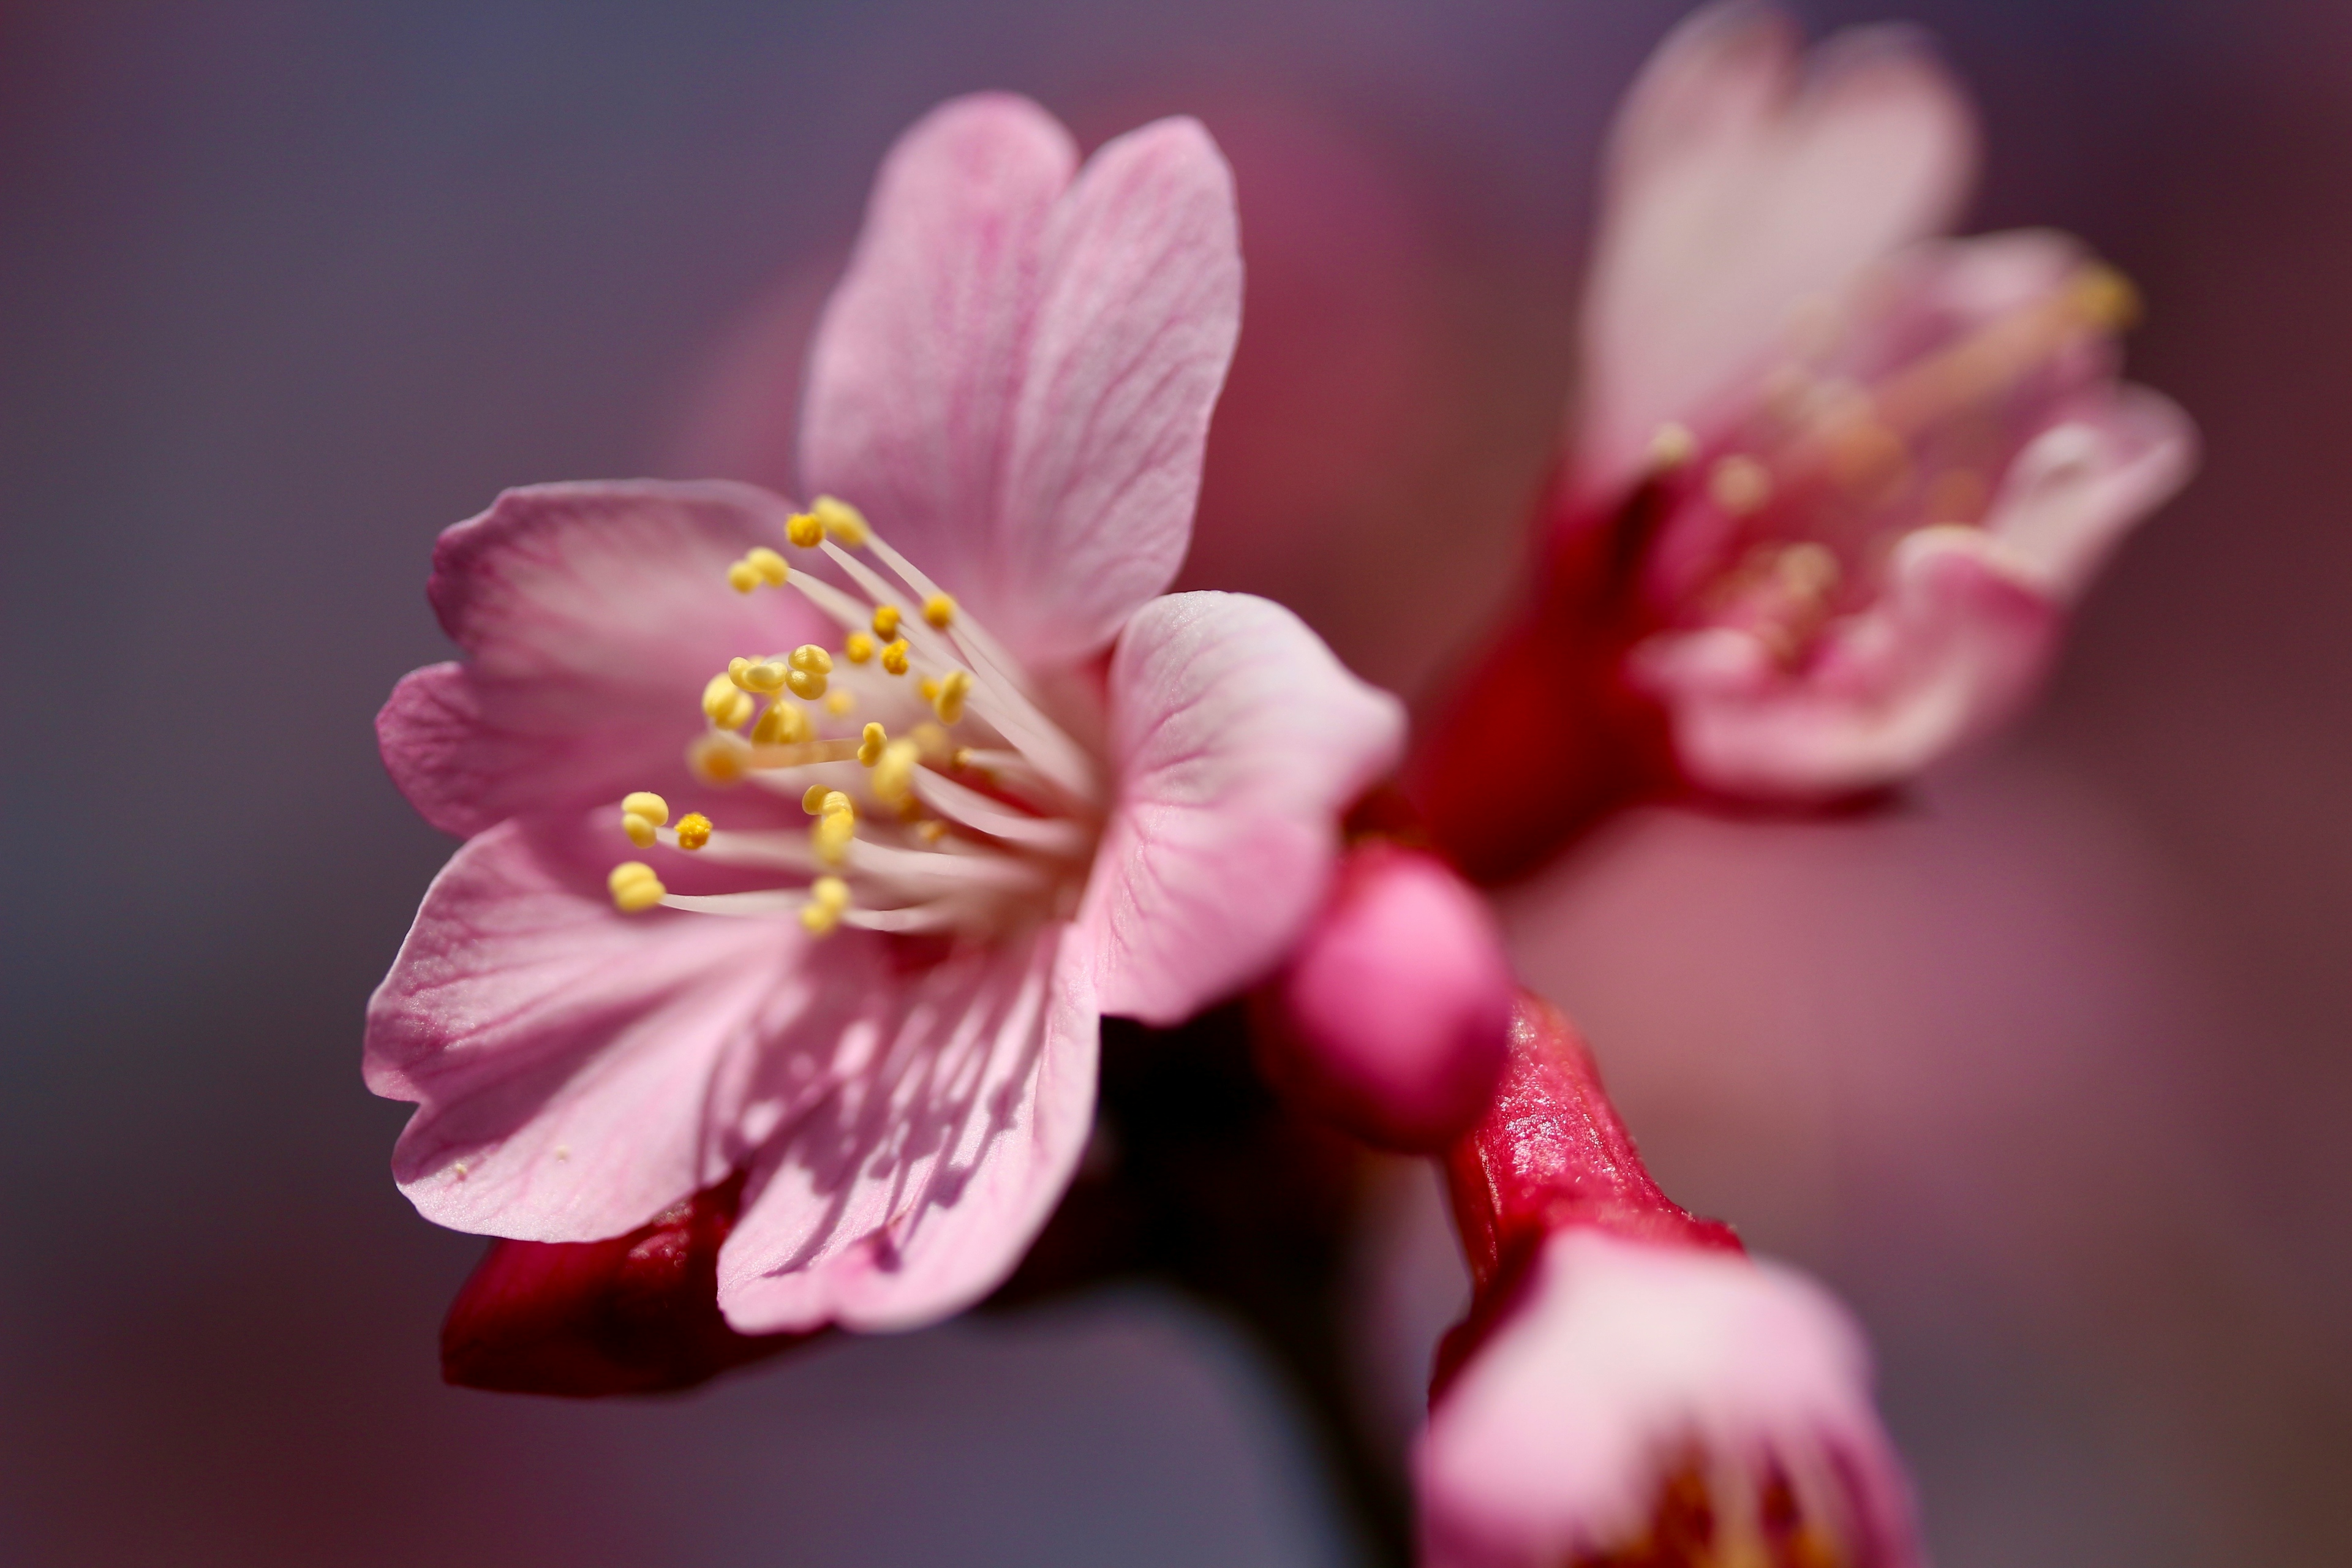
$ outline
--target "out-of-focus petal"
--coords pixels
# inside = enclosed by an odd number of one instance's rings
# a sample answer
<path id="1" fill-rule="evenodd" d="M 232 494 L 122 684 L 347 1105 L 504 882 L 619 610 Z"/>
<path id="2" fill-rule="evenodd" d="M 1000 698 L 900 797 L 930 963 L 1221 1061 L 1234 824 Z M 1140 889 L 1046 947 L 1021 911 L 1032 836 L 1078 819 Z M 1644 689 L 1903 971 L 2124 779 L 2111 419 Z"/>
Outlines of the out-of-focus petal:
<path id="1" fill-rule="evenodd" d="M 1510 1314 L 1436 1403 L 1413 1459 L 1433 1568 L 1515 1568 L 1603 1559 L 1671 1526 L 1677 1470 L 1706 1488 L 1712 1543 L 1738 1531 L 1763 1551 L 1779 1544 L 1796 1562 L 1832 1561 L 1904 1568 L 1919 1562 L 1902 1471 L 1869 1401 L 1869 1357 L 1858 1332 L 1834 1300 L 1798 1274 L 1731 1253 L 1670 1247 L 1574 1228 L 1550 1238 Z M 1770 1493 L 1776 1475 L 1798 1511 L 1775 1519 Z M 1804 1528 L 1816 1532 L 1809 1556 L 1789 1536 Z"/>
<path id="2" fill-rule="evenodd" d="M 1774 9 L 1738 2 L 1700 11 L 1663 44 L 1621 110 L 1609 152 L 1600 228 L 1581 319 L 1585 353 L 1574 454 L 1579 491 L 1589 497 L 1614 489 L 1639 465 L 1660 425 L 1703 423 L 1725 390 L 1752 377 L 1790 332 L 1798 307 L 1834 294 L 1873 260 L 1948 223 L 1972 179 L 1977 141 L 1972 113 L 1959 88 L 1913 33 L 1887 27 L 1846 31 L 1804 57 L 1795 27 Z"/>
<path id="3" fill-rule="evenodd" d="M 894 544 L 994 620 L 999 606 L 988 599 L 998 502 L 1003 491 L 1013 411 L 1021 393 L 1045 271 L 1047 217 L 1074 176 L 1077 150 L 1064 127 L 1031 100 L 989 92 L 954 100 L 930 111 L 901 135 L 878 173 L 859 242 L 812 343 L 800 440 L 800 476 L 813 493 L 833 493 L 860 507 Z"/>
<path id="4" fill-rule="evenodd" d="M 1104 145 L 1053 214 L 1045 247 L 1045 279 L 1029 358 L 1014 414 L 992 599 L 1014 605 L 1024 654 L 1040 663 L 1065 660 L 1107 645 L 1126 619 L 1173 581 L 1190 540 L 1211 413 L 1232 357 L 1241 321 L 1242 269 L 1232 172 L 1198 121 L 1177 118 L 1152 123 Z"/>
<path id="5" fill-rule="evenodd" d="M 2029 696 L 2052 656 L 2063 609 L 1987 531 L 1948 524 L 1911 532 L 1890 560 L 1885 592 L 1869 608 L 1829 627 L 1806 664 L 1790 671 L 1750 634 L 1726 626 L 1658 636 L 1634 650 L 1634 675 L 1658 696 L 1668 711 L 1677 762 L 1688 778 L 1705 788 L 1755 799 L 1822 800 L 1894 784 L 2000 723 Z"/>
<path id="6" fill-rule="evenodd" d="M 1516 989 L 1495 918 L 1483 899 L 1433 854 L 1376 841 L 1351 849 L 1342 861 L 1335 884 L 1271 991 L 1277 1008 L 1261 1045 L 1273 1076 L 1360 1138 L 1391 1148 L 1433 1152 L 1465 1131 L 1486 1106 L 1504 1067 Z"/>
<path id="7" fill-rule="evenodd" d="M 381 752 L 395 783 L 430 823 L 452 834 L 473 835 L 520 812 L 562 812 L 618 800 L 630 790 L 692 791 L 683 753 L 705 724 L 697 701 L 703 685 L 733 657 L 793 646 L 812 621 L 797 595 L 737 595 L 727 586 L 726 567 L 753 544 L 777 544 L 787 508 L 771 493 L 735 484 L 632 481 L 537 486 L 504 492 L 486 513 L 445 531 L 437 543 L 428 593 L 444 628 L 470 658 L 415 671 L 398 685 L 377 720 Z"/>
<path id="8" fill-rule="evenodd" d="M 792 921 L 723 921 L 657 910 L 622 916 L 604 885 L 609 867 L 636 855 L 616 826 L 511 820 L 470 839 L 435 881 L 394 967 L 369 1004 L 363 1072 L 374 1093 L 418 1104 L 394 1152 L 394 1178 L 425 1217 L 456 1229 L 540 1241 L 587 1241 L 620 1235 L 722 1176 L 742 1152 L 735 1085 L 751 1059 L 790 1055 L 801 1031 L 822 1033 L 824 991 L 802 964 L 808 942 Z M 824 983 L 854 993 L 866 944 L 845 944 L 827 953 Z M 668 855 L 659 869 L 677 890 L 701 890 L 693 878 L 714 876 Z"/>
<path id="9" fill-rule="evenodd" d="M 2008 559 L 2058 597 L 2070 601 L 2084 593 L 2126 533 L 2184 484 L 2197 461 L 2198 434 L 2189 416 L 2168 399 L 2147 388 L 2126 384 L 2097 395 L 2032 440 L 2013 464 L 1983 524 Z"/>
<path id="10" fill-rule="evenodd" d="M 1348 672 L 1312 631 L 1286 608 L 1249 595 L 1194 592 L 1154 600 L 1126 626 L 1109 675 L 1111 749 L 1121 794 L 1098 853 L 1080 920 L 1097 933 L 1103 1010 L 1156 1024 L 1172 1023 L 1262 977 L 1276 966 L 1324 897 L 1338 848 L 1338 816 L 1397 760 L 1405 730 L 1401 704 Z"/>
<path id="11" fill-rule="evenodd" d="M 1008 1276 L 1061 1195 L 1090 1131 L 1099 1046 L 1090 957 L 1083 933 L 1055 923 L 1020 942 L 969 949 L 877 982 L 848 1033 L 860 1059 L 843 1063 L 832 1091 L 778 1127 L 753 1164 L 744 1213 L 719 1253 L 719 1302 L 730 1325 L 743 1334 L 813 1328 L 829 1322 L 868 1331 L 919 1327 L 971 1305 Z"/>

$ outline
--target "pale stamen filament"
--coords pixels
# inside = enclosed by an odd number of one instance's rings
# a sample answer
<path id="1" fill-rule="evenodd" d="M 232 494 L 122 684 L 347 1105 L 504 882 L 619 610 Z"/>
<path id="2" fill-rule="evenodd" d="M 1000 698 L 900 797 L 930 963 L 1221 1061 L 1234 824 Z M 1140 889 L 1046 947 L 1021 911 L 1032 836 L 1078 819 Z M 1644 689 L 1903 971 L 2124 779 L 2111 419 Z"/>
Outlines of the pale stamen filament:
<path id="1" fill-rule="evenodd" d="M 940 816 L 988 837 L 1043 853 L 1074 857 L 1084 855 L 1090 846 L 1091 837 L 1081 825 L 1065 818 L 1034 816 L 1010 810 L 988 796 L 927 770 L 916 773 L 914 785 L 918 797 Z"/>

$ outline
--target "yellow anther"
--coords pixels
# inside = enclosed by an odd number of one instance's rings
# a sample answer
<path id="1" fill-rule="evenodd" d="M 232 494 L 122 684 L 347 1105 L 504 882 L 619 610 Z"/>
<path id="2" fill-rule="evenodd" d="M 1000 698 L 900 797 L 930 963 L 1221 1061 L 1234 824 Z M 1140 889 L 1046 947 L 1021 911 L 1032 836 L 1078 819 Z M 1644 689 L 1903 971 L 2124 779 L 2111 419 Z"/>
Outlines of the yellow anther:
<path id="1" fill-rule="evenodd" d="M 1734 455 L 1717 461 L 1708 476 L 1708 494 L 1720 508 L 1736 516 L 1744 516 L 1758 510 L 1769 500 L 1773 487 L 1770 472 L 1758 458 L 1744 455 Z"/>
<path id="2" fill-rule="evenodd" d="M 850 894 L 846 884 L 838 877 L 819 877 L 811 886 L 809 901 L 800 912 L 803 927 L 814 936 L 825 936 L 835 929 L 850 902 Z"/>
<path id="3" fill-rule="evenodd" d="M 888 643 L 882 650 L 879 657 L 882 668 L 892 676 L 904 676 L 908 670 L 908 644 L 902 638 Z"/>
<path id="4" fill-rule="evenodd" d="M 935 702 L 939 695 L 940 689 L 939 681 L 931 677 L 924 677 L 918 679 L 918 693 L 926 703 Z"/>
<path id="5" fill-rule="evenodd" d="M 784 665 L 774 661 L 750 662 L 744 660 L 739 669 L 734 662 L 730 662 L 730 680 L 743 690 L 761 695 L 772 695 L 783 686 L 790 672 Z"/>
<path id="6" fill-rule="evenodd" d="M 856 707 L 856 698 L 854 693 L 845 689 L 835 689 L 824 698 L 824 705 L 828 713 L 836 718 L 847 718 Z"/>
<path id="7" fill-rule="evenodd" d="M 953 725 L 961 716 L 965 698 L 971 685 L 971 679 L 968 672 L 960 668 L 950 671 L 940 681 L 933 704 L 934 710 L 942 724 Z"/>
<path id="8" fill-rule="evenodd" d="M 1686 426 L 1672 422 L 1660 426 L 1652 437 L 1648 454 L 1650 468 L 1654 474 L 1667 474 L 1680 469 L 1695 458 L 1697 448 L 1696 437 Z"/>
<path id="9" fill-rule="evenodd" d="M 727 568 L 727 582 L 739 594 L 748 595 L 758 587 L 761 580 L 760 572 L 747 561 L 738 560 Z"/>
<path id="10" fill-rule="evenodd" d="M 874 765 L 871 785 L 877 797 L 892 807 L 902 807 L 912 798 L 914 773 L 921 754 L 920 747 L 911 739 L 901 738 L 882 748 Z"/>
<path id="11" fill-rule="evenodd" d="M 855 835 L 856 820 L 854 814 L 847 810 L 832 811 L 828 810 L 818 821 L 812 830 L 812 843 L 814 853 L 821 863 L 829 866 L 838 866 L 844 863 Z"/>
<path id="12" fill-rule="evenodd" d="M 814 644 L 804 644 L 794 649 L 789 656 L 788 662 L 792 669 L 813 674 L 829 674 L 833 667 L 831 655 L 823 647 Z"/>
<path id="13" fill-rule="evenodd" d="M 677 828 L 677 847 L 684 850 L 698 850 L 708 844 L 713 831 L 713 825 L 709 817 L 699 813 L 690 813 L 679 820 Z"/>
<path id="14" fill-rule="evenodd" d="M 713 724 L 723 730 L 734 730 L 750 718 L 755 703 L 750 694 L 737 688 L 731 675 L 720 674 L 707 684 L 702 699 L 703 710 Z"/>
<path id="15" fill-rule="evenodd" d="M 855 807 L 851 798 L 845 793 L 838 790 L 829 790 L 823 796 L 820 803 L 823 815 L 848 814 L 854 816 Z"/>
<path id="16" fill-rule="evenodd" d="M 863 666 L 874 657 L 877 646 L 871 635 L 863 631 L 854 631 L 845 639 L 843 654 L 852 664 Z"/>
<path id="17" fill-rule="evenodd" d="M 749 773 L 750 746 L 740 736 L 726 730 L 706 732 L 688 747 L 688 761 L 689 768 L 701 781 L 719 786 L 739 783 Z"/>
<path id="18" fill-rule="evenodd" d="M 877 637 L 887 640 L 896 637 L 903 614 L 898 605 L 883 604 L 877 606 L 873 614 L 871 624 L 873 633 Z"/>
<path id="19" fill-rule="evenodd" d="M 813 816 L 822 815 L 825 808 L 824 804 L 827 796 L 837 792 L 833 791 L 827 786 L 820 784 L 808 786 L 801 801 L 805 813 Z"/>
<path id="20" fill-rule="evenodd" d="M 666 895 L 667 890 L 650 867 L 642 862 L 630 861 L 617 865 L 608 876 L 608 889 L 617 908 L 625 913 L 635 913 L 657 905 Z"/>
<path id="21" fill-rule="evenodd" d="M 956 611 L 956 603 L 950 595 L 941 592 L 933 594 L 927 598 L 922 607 L 923 619 L 935 629 L 945 630 L 952 624 Z"/>
<path id="22" fill-rule="evenodd" d="M 657 794 L 640 791 L 626 795 L 621 805 L 625 813 L 647 818 L 656 826 L 666 824 L 669 817 L 669 808 L 665 799 Z"/>
<path id="23" fill-rule="evenodd" d="M 2096 331 L 2119 333 L 2136 324 L 2142 313 L 2139 291 L 2123 273 L 2104 264 L 2095 263 L 2081 269 L 2069 286 L 2074 306 L 2084 321 Z"/>
<path id="24" fill-rule="evenodd" d="M 950 755 L 950 766 L 959 771 L 967 770 L 971 765 L 972 749 L 969 747 L 954 747 Z"/>
<path id="25" fill-rule="evenodd" d="M 788 583 L 790 573 L 789 564 L 782 554 L 766 546 L 758 546 L 749 551 L 743 558 L 743 563 L 752 568 L 759 577 L 772 585 L 782 586 Z"/>
<path id="26" fill-rule="evenodd" d="M 812 504 L 812 513 L 818 519 L 825 532 L 847 548 L 858 548 L 866 543 L 871 531 L 860 511 L 851 504 L 828 495 L 821 495 Z"/>
<path id="27" fill-rule="evenodd" d="M 730 659 L 727 671 L 730 680 L 740 689 L 750 689 L 744 684 L 744 673 L 753 662 L 748 658 L 739 656 Z"/>
<path id="28" fill-rule="evenodd" d="M 778 700 L 771 702 L 753 729 L 752 739 L 755 743 L 765 745 L 783 745 L 803 743 L 812 738 L 813 727 L 805 710 L 792 702 Z"/>
<path id="29" fill-rule="evenodd" d="M 915 824 L 913 830 L 918 837 L 927 845 L 936 845 L 946 836 L 947 828 L 944 823 L 936 819 L 928 819 Z"/>
<path id="30" fill-rule="evenodd" d="M 622 823 L 625 833 L 637 847 L 649 847 L 657 841 L 656 824 L 646 817 L 632 813 L 624 812 Z"/>
<path id="31" fill-rule="evenodd" d="M 952 740 L 946 730 L 935 722 L 925 721 L 915 725 L 908 733 L 919 745 L 924 756 L 936 763 L 949 759 L 955 749 Z"/>
<path id="32" fill-rule="evenodd" d="M 857 757 L 861 764 L 872 769 L 880 759 L 888 742 L 884 725 L 876 721 L 869 721 L 864 725 Z"/>
<path id="33" fill-rule="evenodd" d="M 795 513 L 787 520 L 786 530 L 789 542 L 795 546 L 805 549 L 817 547 L 824 538 L 824 523 L 814 513 Z"/>
<path id="34" fill-rule="evenodd" d="M 828 687 L 827 677 L 824 674 L 792 668 L 785 676 L 785 684 L 793 694 L 805 700 L 814 700 L 824 697 Z"/>

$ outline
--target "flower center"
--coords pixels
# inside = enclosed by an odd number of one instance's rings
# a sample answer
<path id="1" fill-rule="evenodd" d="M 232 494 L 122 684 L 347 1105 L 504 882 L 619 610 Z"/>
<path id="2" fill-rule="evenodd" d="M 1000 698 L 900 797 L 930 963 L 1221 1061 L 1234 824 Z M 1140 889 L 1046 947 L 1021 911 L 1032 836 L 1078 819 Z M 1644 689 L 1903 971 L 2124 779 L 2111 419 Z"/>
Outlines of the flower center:
<path id="1" fill-rule="evenodd" d="M 1696 1453 L 1681 1462 L 1661 1484 L 1643 1535 L 1605 1551 L 1579 1553 L 1562 1568 L 1843 1568 L 1856 1561 L 1827 1505 L 1827 1477 L 1795 1478 L 1775 1460 L 1754 1465 L 1706 1461 Z"/>
<path id="2" fill-rule="evenodd" d="M 775 887 L 717 895 L 672 895 L 646 862 L 626 861 L 611 874 L 611 893 L 625 913 L 659 906 L 721 915 L 796 914 L 810 933 L 824 937 L 844 925 L 896 932 L 995 931 L 1021 920 L 1066 917 L 1074 909 L 1100 831 L 1105 784 L 1097 760 L 1046 713 L 1025 670 L 953 597 L 884 542 L 852 505 L 825 496 L 787 522 L 788 543 L 831 561 L 848 587 L 793 568 L 779 550 L 758 546 L 729 568 L 728 582 L 740 594 L 791 586 L 842 628 L 838 644 L 740 656 L 709 679 L 700 697 L 708 728 L 688 749 L 691 771 L 712 785 L 749 784 L 796 798 L 812 821 L 805 829 L 721 828 L 698 813 L 670 825 L 667 802 L 644 792 L 622 802 L 624 829 L 641 848 L 660 845 L 779 878 Z"/>
<path id="3" fill-rule="evenodd" d="M 1662 429 L 1653 447 L 1653 480 L 1671 487 L 1653 588 L 1683 623 L 1745 629 L 1786 659 L 1797 659 L 1826 621 L 1867 601 L 1899 539 L 1922 525 L 1981 523 L 1999 478 L 2095 364 L 2137 310 L 2131 285 L 2107 267 L 2086 262 L 2045 289 L 1986 320 L 1957 321 L 1958 312 L 1897 286 L 1868 301 L 1849 320 L 1815 321 L 1806 347 L 1767 375 L 1751 408 L 1708 453 L 1680 426 Z"/>

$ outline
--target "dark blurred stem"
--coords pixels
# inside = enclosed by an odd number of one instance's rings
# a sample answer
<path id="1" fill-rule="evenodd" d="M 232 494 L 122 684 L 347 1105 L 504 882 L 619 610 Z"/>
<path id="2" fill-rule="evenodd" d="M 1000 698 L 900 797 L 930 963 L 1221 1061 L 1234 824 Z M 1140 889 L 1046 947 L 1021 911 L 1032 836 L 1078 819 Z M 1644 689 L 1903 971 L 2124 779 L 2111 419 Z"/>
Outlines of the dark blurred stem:
<path id="1" fill-rule="evenodd" d="M 1100 1145 L 1022 1268 L 994 1300 L 1007 1305 L 1123 1279 L 1156 1279 L 1181 1289 L 1245 1326 L 1275 1358 L 1315 1426 L 1320 1447 L 1377 1564 L 1404 1568 L 1412 1561 L 1409 1499 L 1397 1462 L 1368 1431 L 1354 1391 L 1344 1325 L 1349 1237 L 1364 1168 L 1358 1148 L 1334 1131 L 1286 1110 L 1253 1069 L 1245 1013 L 1236 1005 L 1172 1030 L 1153 1030 L 1116 1019 L 1104 1023 Z"/>

